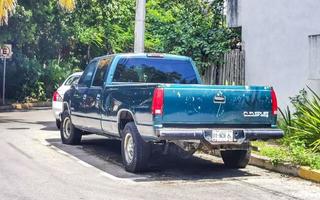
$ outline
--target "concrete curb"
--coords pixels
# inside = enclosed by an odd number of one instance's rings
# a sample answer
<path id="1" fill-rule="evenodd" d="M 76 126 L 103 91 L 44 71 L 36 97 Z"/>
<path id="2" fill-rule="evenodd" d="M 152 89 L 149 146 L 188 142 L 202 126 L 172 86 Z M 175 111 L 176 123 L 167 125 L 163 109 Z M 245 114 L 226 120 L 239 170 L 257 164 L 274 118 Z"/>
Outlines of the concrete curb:
<path id="1" fill-rule="evenodd" d="M 320 170 L 315 170 L 311 169 L 308 167 L 299 167 L 299 169 L 298 176 L 305 179 L 320 183 Z"/>
<path id="2" fill-rule="evenodd" d="M 293 176 L 299 177 L 303 179 L 309 180 L 320 183 L 320 170 L 314 170 L 308 167 L 300 166 L 295 166 L 291 164 L 285 163 L 280 163 L 276 165 L 272 164 L 271 160 L 269 158 L 261 156 L 252 153 L 249 164 L 255 166 L 259 167 L 273 171 Z"/>
<path id="3" fill-rule="evenodd" d="M 52 103 L 50 102 L 38 102 L 36 103 L 15 103 L 10 105 L 4 106 L 0 106 L 0 111 L 11 110 L 23 110 L 30 109 L 34 107 L 50 107 Z"/>

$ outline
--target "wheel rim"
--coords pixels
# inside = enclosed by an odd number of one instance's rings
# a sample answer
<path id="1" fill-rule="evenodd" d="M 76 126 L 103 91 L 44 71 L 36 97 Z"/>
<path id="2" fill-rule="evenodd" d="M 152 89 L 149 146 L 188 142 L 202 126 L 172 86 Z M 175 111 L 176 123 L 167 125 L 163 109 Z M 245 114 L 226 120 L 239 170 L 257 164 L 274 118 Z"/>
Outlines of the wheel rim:
<path id="1" fill-rule="evenodd" d="M 71 123 L 69 118 L 65 118 L 63 125 L 63 134 L 66 139 L 68 139 L 70 137 L 71 133 Z"/>
<path id="2" fill-rule="evenodd" d="M 134 143 L 133 138 L 131 134 L 132 133 L 127 133 L 125 137 L 124 144 L 125 158 L 127 163 L 131 163 L 133 161 L 134 153 Z"/>

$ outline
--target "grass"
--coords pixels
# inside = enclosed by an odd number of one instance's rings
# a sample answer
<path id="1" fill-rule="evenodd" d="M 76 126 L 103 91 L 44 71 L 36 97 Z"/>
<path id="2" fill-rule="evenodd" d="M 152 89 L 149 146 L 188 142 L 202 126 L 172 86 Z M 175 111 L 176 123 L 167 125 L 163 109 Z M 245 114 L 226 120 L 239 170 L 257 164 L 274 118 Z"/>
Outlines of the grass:
<path id="1" fill-rule="evenodd" d="M 314 169 L 320 169 L 320 154 L 318 153 L 314 153 L 309 150 L 308 150 L 302 146 L 297 146 L 293 145 L 289 146 L 282 145 L 274 142 L 270 143 L 271 142 L 256 141 L 251 143 L 253 144 L 251 145 L 258 147 L 259 151 L 253 151 L 253 153 L 270 158 L 272 163 L 276 165 L 280 163 L 290 163 L 296 165 L 306 166 L 310 167 Z"/>

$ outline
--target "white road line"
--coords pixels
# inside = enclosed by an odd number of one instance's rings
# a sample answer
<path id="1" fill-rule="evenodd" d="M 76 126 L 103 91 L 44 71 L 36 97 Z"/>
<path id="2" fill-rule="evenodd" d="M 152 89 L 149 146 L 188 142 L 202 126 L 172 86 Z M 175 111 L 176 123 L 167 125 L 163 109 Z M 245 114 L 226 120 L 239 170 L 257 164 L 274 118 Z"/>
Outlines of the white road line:
<path id="1" fill-rule="evenodd" d="M 44 140 L 40 142 L 42 143 L 41 144 L 45 146 L 50 146 L 51 144 Z"/>
<path id="2" fill-rule="evenodd" d="M 46 146 L 70 158 L 75 160 L 80 164 L 85 167 L 89 168 L 93 168 L 99 172 L 100 172 L 100 176 L 101 174 L 102 176 L 115 181 L 119 181 L 127 183 L 135 184 L 137 183 L 133 180 L 135 179 L 125 178 L 120 178 L 106 172 L 90 164 L 85 162 L 74 156 L 60 149 L 45 141 L 40 141 L 42 145 Z M 140 178 L 135 178 L 138 179 L 144 179 L 144 177 L 138 177 Z"/>
<path id="3" fill-rule="evenodd" d="M 78 160 L 77 162 L 82 165 L 88 168 L 94 167 L 93 166 L 81 160 Z"/>
<path id="4" fill-rule="evenodd" d="M 55 149 L 56 151 L 64 155 L 69 156 L 70 156 L 68 153 L 59 149 Z M 51 145 L 50 147 L 52 147 Z"/>
<path id="5" fill-rule="evenodd" d="M 101 175 L 108 178 L 109 179 L 116 181 L 120 181 L 130 183 L 137 183 L 133 180 L 128 178 L 120 178 L 112 175 L 108 173 L 101 170 L 99 171 L 103 171 L 99 173 L 101 174 L 99 175 Z"/>

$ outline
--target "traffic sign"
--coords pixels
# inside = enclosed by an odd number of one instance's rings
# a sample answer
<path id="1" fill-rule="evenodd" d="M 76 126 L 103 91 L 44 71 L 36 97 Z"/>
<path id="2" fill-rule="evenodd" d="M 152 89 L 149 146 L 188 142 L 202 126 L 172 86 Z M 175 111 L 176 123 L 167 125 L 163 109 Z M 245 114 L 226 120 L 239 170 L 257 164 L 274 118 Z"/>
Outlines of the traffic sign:
<path id="1" fill-rule="evenodd" d="M 5 104 L 5 92 L 6 86 L 5 88 L 6 80 L 6 60 L 11 58 L 13 53 L 12 50 L 12 45 L 10 44 L 5 44 L 0 47 L 0 59 L 2 59 L 4 63 L 3 66 L 4 66 L 3 69 L 3 79 L 2 96 L 2 102 L 4 106 Z"/>
<path id="2" fill-rule="evenodd" d="M 5 59 L 9 59 L 11 58 L 13 53 L 12 50 L 12 45 L 10 44 L 4 44 L 0 49 L 0 58 Z"/>

